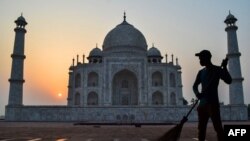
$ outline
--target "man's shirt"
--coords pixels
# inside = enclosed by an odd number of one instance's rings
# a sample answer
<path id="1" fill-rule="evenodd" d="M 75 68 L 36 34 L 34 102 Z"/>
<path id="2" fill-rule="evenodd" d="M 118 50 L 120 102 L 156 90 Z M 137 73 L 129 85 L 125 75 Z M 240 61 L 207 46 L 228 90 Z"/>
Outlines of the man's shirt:
<path id="1" fill-rule="evenodd" d="M 208 103 L 215 104 L 219 104 L 218 91 L 219 80 L 221 79 L 225 82 L 229 84 L 232 80 L 230 75 L 227 69 L 223 69 L 220 67 L 213 65 L 209 66 L 202 69 L 198 72 L 193 88 L 194 91 L 197 95 L 199 93 L 198 89 L 198 85 L 201 84 L 202 88 L 201 92 L 200 105 L 206 104 Z"/>

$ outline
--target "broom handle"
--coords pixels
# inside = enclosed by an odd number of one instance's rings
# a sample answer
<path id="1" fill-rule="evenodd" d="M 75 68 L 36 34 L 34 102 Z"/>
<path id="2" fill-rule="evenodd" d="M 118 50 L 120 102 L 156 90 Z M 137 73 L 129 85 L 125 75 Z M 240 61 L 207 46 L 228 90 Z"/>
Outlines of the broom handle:
<path id="1" fill-rule="evenodd" d="M 199 100 L 197 99 L 190 110 L 189 111 L 185 117 L 187 118 L 191 112 L 197 104 Z"/>

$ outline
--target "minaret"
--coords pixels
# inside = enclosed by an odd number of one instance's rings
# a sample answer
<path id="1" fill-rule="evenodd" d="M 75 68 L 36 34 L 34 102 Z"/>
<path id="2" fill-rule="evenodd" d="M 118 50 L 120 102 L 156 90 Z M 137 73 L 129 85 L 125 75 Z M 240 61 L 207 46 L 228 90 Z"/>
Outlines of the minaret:
<path id="1" fill-rule="evenodd" d="M 238 28 L 235 23 L 236 23 L 237 19 L 229 12 L 229 14 L 224 22 L 228 26 L 224 29 L 227 33 L 228 51 L 227 58 L 228 56 L 229 62 L 229 73 L 231 74 L 232 78 L 232 84 L 230 84 L 229 89 L 230 104 L 234 105 L 237 104 L 244 104 L 243 90 L 242 81 L 244 80 L 242 76 L 241 71 L 240 58 L 241 54 L 239 51 L 238 45 L 237 36 L 236 32 Z"/>
<path id="2" fill-rule="evenodd" d="M 183 94 L 182 87 L 183 89 L 182 79 L 182 75 L 181 66 L 179 65 L 178 58 L 176 58 L 176 62 L 177 74 L 177 80 L 176 78 L 177 82 L 177 96 L 176 94 L 177 98 L 177 105 L 183 105 Z"/>
<path id="3" fill-rule="evenodd" d="M 73 82 L 74 84 L 73 80 L 74 82 L 73 77 L 73 72 L 74 68 L 73 63 L 71 67 L 70 65 L 69 71 L 69 75 L 68 88 L 68 99 L 67 97 L 68 104 L 66 105 L 71 106 L 73 105 Z"/>
<path id="4" fill-rule="evenodd" d="M 10 84 L 9 97 L 8 106 L 21 106 L 23 101 L 23 83 L 26 81 L 23 79 L 24 61 L 25 57 L 24 52 L 24 47 L 25 35 L 26 31 L 25 27 L 27 24 L 27 23 L 24 17 L 22 15 L 14 22 L 16 23 L 16 27 L 14 30 L 16 34 L 15 33 L 15 37 L 13 53 L 12 56 L 11 54 L 12 60 L 11 76 L 9 80 Z"/>

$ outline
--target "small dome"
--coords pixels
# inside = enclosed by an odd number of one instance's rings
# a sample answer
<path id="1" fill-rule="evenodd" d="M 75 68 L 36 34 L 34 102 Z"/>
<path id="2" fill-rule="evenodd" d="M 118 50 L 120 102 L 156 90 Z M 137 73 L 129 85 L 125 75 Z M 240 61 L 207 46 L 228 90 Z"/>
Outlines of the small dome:
<path id="1" fill-rule="evenodd" d="M 19 16 L 15 22 L 16 24 L 21 25 L 27 25 L 27 23 L 24 17 L 21 15 L 20 18 Z"/>
<path id="2" fill-rule="evenodd" d="M 97 46 L 96 48 L 92 49 L 89 55 L 89 57 L 92 56 L 90 57 L 102 56 L 102 53 L 101 48 L 100 50 Z"/>
<path id="3" fill-rule="evenodd" d="M 226 18 L 226 19 L 230 19 L 235 18 L 233 14 L 232 16 L 231 12 Z"/>
<path id="4" fill-rule="evenodd" d="M 17 21 L 26 21 L 24 17 L 21 15 L 22 16 L 18 17 Z"/>
<path id="5" fill-rule="evenodd" d="M 161 54 L 159 50 L 153 46 L 154 47 L 152 47 L 149 49 L 147 54 L 149 55 L 147 56 L 154 56 L 152 57 L 161 56 Z"/>
<path id="6" fill-rule="evenodd" d="M 235 16 L 230 13 L 230 12 L 229 10 L 229 14 L 226 18 L 224 22 L 227 23 L 231 23 L 237 21 L 237 17 L 236 19 Z"/>
<path id="7" fill-rule="evenodd" d="M 125 18 L 124 21 L 109 32 L 106 36 L 103 43 L 103 50 L 114 47 L 124 47 L 122 46 L 129 47 L 137 47 L 146 51 L 147 49 L 147 45 L 146 40 L 143 34 L 137 29 L 132 25 L 125 21 L 127 20 Z"/>

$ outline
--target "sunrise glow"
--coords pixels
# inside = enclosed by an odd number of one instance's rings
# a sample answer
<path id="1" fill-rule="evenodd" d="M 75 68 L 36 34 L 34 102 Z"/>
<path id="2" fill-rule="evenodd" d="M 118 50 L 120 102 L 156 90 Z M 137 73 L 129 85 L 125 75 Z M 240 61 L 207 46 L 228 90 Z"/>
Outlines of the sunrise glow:
<path id="1" fill-rule="evenodd" d="M 60 93 L 58 93 L 58 97 L 62 97 L 62 94 Z"/>

